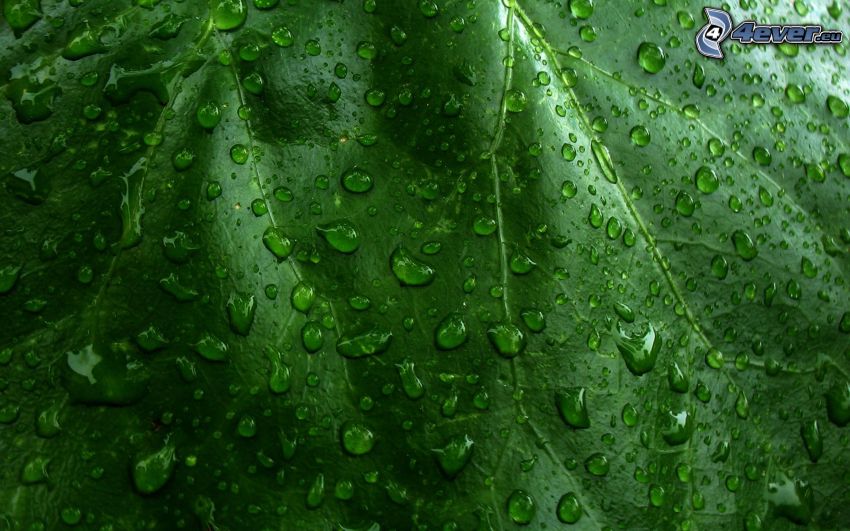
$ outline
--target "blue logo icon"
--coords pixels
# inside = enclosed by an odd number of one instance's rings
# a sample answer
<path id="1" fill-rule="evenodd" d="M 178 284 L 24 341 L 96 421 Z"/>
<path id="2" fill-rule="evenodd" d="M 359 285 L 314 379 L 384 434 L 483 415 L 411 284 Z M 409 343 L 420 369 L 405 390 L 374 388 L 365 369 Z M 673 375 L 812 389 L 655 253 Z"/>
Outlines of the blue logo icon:
<path id="1" fill-rule="evenodd" d="M 703 9 L 709 22 L 697 33 L 695 38 L 697 49 L 704 56 L 716 59 L 722 59 L 724 55 L 721 48 L 721 44 L 728 36 L 732 29 L 732 19 L 728 12 L 719 9 L 707 7 Z"/>
<path id="2" fill-rule="evenodd" d="M 707 7 L 703 10 L 708 21 L 698 32 L 695 38 L 696 47 L 699 53 L 707 57 L 715 59 L 723 59 L 724 55 L 720 45 L 728 38 L 742 44 L 770 44 L 777 45 L 782 43 L 797 44 L 837 44 L 842 42 L 843 36 L 842 32 L 837 30 L 825 30 L 819 25 L 791 25 L 759 24 L 753 21 L 745 21 L 733 28 L 733 22 L 730 14 L 722 9 Z"/>

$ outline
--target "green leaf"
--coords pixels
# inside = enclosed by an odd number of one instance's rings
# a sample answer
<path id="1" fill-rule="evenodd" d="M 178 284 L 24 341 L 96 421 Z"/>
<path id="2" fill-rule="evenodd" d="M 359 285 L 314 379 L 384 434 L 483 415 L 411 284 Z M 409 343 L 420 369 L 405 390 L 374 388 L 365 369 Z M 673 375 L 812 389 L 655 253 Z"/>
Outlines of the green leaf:
<path id="1" fill-rule="evenodd" d="M 5 0 L 0 49 L 0 195 L 0 447 L 0 523 L 12 529 L 51 529 L 74 525 L 95 529 L 445 529 L 558 528 L 836 528 L 845 525 L 850 413 L 850 144 L 847 46 L 725 46 L 725 61 L 706 60 L 692 45 L 703 7 L 676 2 L 419 1 L 191 0 Z M 841 5 L 799 1 L 731 8 L 733 19 L 850 29 Z"/>

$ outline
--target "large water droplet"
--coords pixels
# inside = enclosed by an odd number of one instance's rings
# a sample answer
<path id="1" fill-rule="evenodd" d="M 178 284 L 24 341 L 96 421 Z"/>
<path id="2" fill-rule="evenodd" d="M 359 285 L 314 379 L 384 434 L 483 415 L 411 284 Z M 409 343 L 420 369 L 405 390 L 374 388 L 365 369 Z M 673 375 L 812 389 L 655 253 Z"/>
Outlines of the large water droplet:
<path id="1" fill-rule="evenodd" d="M 360 240 L 358 232 L 354 225 L 349 220 L 341 219 L 317 226 L 316 230 L 328 243 L 331 247 L 340 252 L 348 254 L 352 253 L 358 249 L 360 244 Z"/>
<path id="2" fill-rule="evenodd" d="M 501 322 L 495 323 L 487 330 L 487 337 L 500 355 L 507 358 L 512 358 L 521 353 L 525 349 L 526 341 L 524 334 L 521 329 L 512 323 L 508 322 Z"/>
<path id="3" fill-rule="evenodd" d="M 256 309 L 256 301 L 253 295 L 238 293 L 233 293 L 230 296 L 226 305 L 227 313 L 231 329 L 236 333 L 247 337 L 253 322 Z"/>
<path id="4" fill-rule="evenodd" d="M 368 427 L 361 423 L 349 421 L 344 424 L 340 431 L 340 436 L 341 442 L 345 451 L 352 455 L 358 456 L 363 455 L 371 451 L 375 443 L 375 434 Z"/>
<path id="5" fill-rule="evenodd" d="M 687 410 L 675 411 L 667 411 L 664 428 L 662 430 L 662 436 L 667 444 L 674 446 L 683 444 L 689 440 L 693 431 L 693 413 Z"/>
<path id="6" fill-rule="evenodd" d="M 435 342 L 438 348 L 442 350 L 451 350 L 457 348 L 465 343 L 467 339 L 467 332 L 465 323 L 462 316 L 457 313 L 451 313 L 442 320 L 438 325 L 435 332 Z"/>
<path id="7" fill-rule="evenodd" d="M 244 0 L 214 0 L 211 9 L 212 18 L 216 28 L 225 31 L 235 29 L 241 26 L 245 21 L 247 17 L 247 7 Z"/>
<path id="8" fill-rule="evenodd" d="M 649 42 L 644 42 L 639 45 L 637 56 L 639 64 L 644 71 L 650 74 L 655 74 L 661 71 L 664 67 L 666 63 L 666 56 L 663 50 L 656 44 Z"/>
<path id="9" fill-rule="evenodd" d="M 207 333 L 196 343 L 193 345 L 193 349 L 200 355 L 207 360 L 219 362 L 227 360 L 228 354 L 228 345 L 222 340 L 211 334 Z"/>
<path id="10" fill-rule="evenodd" d="M 850 382 L 845 380 L 834 383 L 825 395 L 827 410 L 827 414 L 830 421 L 837 426 L 843 427 L 850 423 Z"/>
<path id="11" fill-rule="evenodd" d="M 132 475 L 135 487 L 137 491 L 143 494 L 151 494 L 158 491 L 166 484 L 173 474 L 176 462 L 174 445 L 167 438 L 164 445 L 160 450 L 138 457 L 132 468 Z"/>
<path id="12" fill-rule="evenodd" d="M 581 429 L 590 427 L 590 422 L 587 409 L 586 400 L 586 389 L 583 387 L 572 387 L 564 390 L 555 394 L 557 408 L 563 420 L 570 426 L 574 428 Z"/>
<path id="13" fill-rule="evenodd" d="M 391 269 L 396 277 L 403 286 L 425 286 L 432 282 L 435 275 L 435 269 L 430 265 L 417 259 L 403 246 L 398 246 L 393 252 L 390 258 Z"/>
<path id="14" fill-rule="evenodd" d="M 536 514 L 536 504 L 533 497 L 525 491 L 521 490 L 516 490 L 512 492 L 507 501 L 507 511 L 509 516 L 514 523 L 521 525 L 526 525 L 530 523 Z"/>
<path id="15" fill-rule="evenodd" d="M 337 351 L 342 355 L 349 358 L 358 358 L 367 356 L 380 354 L 386 351 L 389 347 L 392 337 L 392 333 L 388 330 L 383 328 L 378 325 L 375 325 L 370 328 L 360 331 L 352 333 L 345 333 L 338 340 L 336 346 Z"/>
<path id="16" fill-rule="evenodd" d="M 630 336 L 618 324 L 615 339 L 616 345 L 626 364 L 629 371 L 638 376 L 646 373 L 653 369 L 662 343 L 652 324 L 648 322 L 644 329 L 636 335 Z"/>
<path id="17" fill-rule="evenodd" d="M 581 517 L 583 512 L 581 504 L 576 494 L 572 492 L 569 492 L 561 497 L 557 505 L 556 512 L 558 519 L 562 522 L 569 524 L 575 524 Z"/>
<path id="18" fill-rule="evenodd" d="M 436 456 L 441 469 L 446 476 L 453 479 L 468 463 L 472 455 L 474 446 L 474 442 L 467 434 L 452 437 L 443 448 L 433 450 Z"/>
<path id="19" fill-rule="evenodd" d="M 758 250 L 755 244 L 747 233 L 740 230 L 735 230 L 732 235 L 732 242 L 738 255 L 745 261 L 752 261 L 758 254 Z"/>

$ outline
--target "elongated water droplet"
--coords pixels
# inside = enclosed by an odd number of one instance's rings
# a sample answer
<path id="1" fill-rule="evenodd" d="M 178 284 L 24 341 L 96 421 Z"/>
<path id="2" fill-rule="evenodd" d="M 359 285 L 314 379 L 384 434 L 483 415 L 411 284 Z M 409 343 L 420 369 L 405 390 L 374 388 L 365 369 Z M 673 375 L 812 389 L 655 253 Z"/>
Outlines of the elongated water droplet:
<path id="1" fill-rule="evenodd" d="M 391 269 L 396 277 L 403 286 L 425 286 L 432 282 L 435 275 L 435 269 L 430 265 L 417 259 L 403 246 L 398 246 L 393 252 L 390 259 Z"/>
<path id="2" fill-rule="evenodd" d="M 801 425 L 800 432 L 807 452 L 811 461 L 815 463 L 819 460 L 823 453 L 823 440 L 820 428 L 817 419 L 805 422 Z"/>
<path id="3" fill-rule="evenodd" d="M 845 380 L 834 383 L 825 395 L 826 401 L 828 419 L 838 427 L 843 427 L 850 423 L 850 382 Z"/>
<path id="4" fill-rule="evenodd" d="M 653 369 L 662 343 L 652 324 L 648 322 L 643 331 L 633 336 L 628 335 L 618 324 L 615 340 L 616 345 L 626 364 L 629 371 L 638 376 L 647 373 Z"/>
<path id="5" fill-rule="evenodd" d="M 374 324 L 371 328 L 356 332 L 343 334 L 338 340 L 336 346 L 337 351 L 342 355 L 349 358 L 358 358 L 367 356 L 380 354 L 386 351 L 389 347 L 392 337 L 392 332 Z"/>
<path id="6" fill-rule="evenodd" d="M 227 360 L 228 354 L 228 347 L 226 343 L 212 334 L 206 333 L 199 341 L 193 345 L 194 350 L 205 359 L 218 362 Z"/>
<path id="7" fill-rule="evenodd" d="M 587 409 L 586 398 L 586 389 L 583 387 L 572 387 L 564 390 L 555 394 L 557 408 L 563 420 L 570 426 L 574 428 L 581 429 L 590 427 L 590 422 Z"/>
<path id="8" fill-rule="evenodd" d="M 360 245 L 360 240 L 358 232 L 354 225 L 349 220 L 341 219 L 317 226 L 316 230 L 328 243 L 331 247 L 340 252 L 348 254 L 352 253 L 358 249 Z"/>
<path id="9" fill-rule="evenodd" d="M 158 491 L 166 484 L 173 474 L 176 462 L 174 445 L 166 439 L 164 446 L 155 452 L 140 456 L 135 462 L 132 469 L 132 474 L 135 488 L 142 494 L 151 494 Z"/>
<path id="10" fill-rule="evenodd" d="M 473 452 L 474 442 L 467 434 L 455 436 L 448 440 L 444 447 L 432 450 L 435 454 L 440 467 L 442 471 L 447 477 L 451 479 L 458 475 L 470 460 Z"/>
<path id="11" fill-rule="evenodd" d="M 230 327 L 235 333 L 245 336 L 247 336 L 253 322 L 256 309 L 256 301 L 253 295 L 237 293 L 233 293 L 229 298 L 226 306 Z"/>
<path id="12" fill-rule="evenodd" d="M 613 162 L 609 151 L 605 145 L 595 139 L 591 141 L 591 149 L 596 161 L 607 180 L 612 183 L 617 183 L 618 179 L 614 169 Z"/>
<path id="13" fill-rule="evenodd" d="M 285 235 L 282 229 L 270 225 L 265 231 L 263 235 L 262 240 L 267 249 L 279 260 L 284 260 L 292 253 L 294 246 L 294 242 Z"/>
<path id="14" fill-rule="evenodd" d="M 667 444 L 674 446 L 683 444 L 689 440 L 693 431 L 693 413 L 686 410 L 676 411 L 671 410 L 667 412 L 665 425 L 662 431 L 662 436 Z"/>
<path id="15" fill-rule="evenodd" d="M 736 230 L 732 235 L 732 241 L 737 254 L 745 261 L 752 261 L 758 254 L 758 250 L 748 233 L 738 230 Z"/>
<path id="16" fill-rule="evenodd" d="M 325 482 L 323 473 L 317 474 L 308 491 L 306 498 L 306 504 L 309 509 L 316 509 L 323 503 L 325 492 Z"/>

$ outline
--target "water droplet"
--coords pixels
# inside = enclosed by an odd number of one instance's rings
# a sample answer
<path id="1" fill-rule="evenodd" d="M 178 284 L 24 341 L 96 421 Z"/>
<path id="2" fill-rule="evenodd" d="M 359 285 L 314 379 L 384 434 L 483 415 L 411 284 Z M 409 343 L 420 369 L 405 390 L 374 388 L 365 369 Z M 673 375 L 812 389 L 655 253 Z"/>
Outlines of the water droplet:
<path id="1" fill-rule="evenodd" d="M 272 366 L 268 382 L 269 390 L 275 394 L 282 394 L 287 392 L 291 386 L 291 371 L 289 366 L 283 361 L 282 356 L 279 352 L 269 349 L 267 353 Z"/>
<path id="2" fill-rule="evenodd" d="M 509 265 L 511 272 L 517 275 L 524 275 L 530 273 L 537 264 L 523 252 L 518 249 L 515 249 L 509 261 Z"/>
<path id="3" fill-rule="evenodd" d="M 287 47 L 291 47 L 294 43 L 294 38 L 290 30 L 286 26 L 282 26 L 275 29 L 272 34 L 272 41 L 278 46 L 286 48 Z"/>
<path id="4" fill-rule="evenodd" d="M 236 333 L 247 337 L 253 322 L 256 308 L 256 301 L 254 296 L 240 293 L 233 293 L 230 296 L 226 305 L 227 313 L 229 320 L 230 328 Z"/>
<path id="5" fill-rule="evenodd" d="M 616 345 L 629 371 L 638 376 L 642 375 L 653 369 L 662 343 L 660 337 L 651 323 L 648 323 L 642 331 L 632 336 L 627 335 L 618 324 L 615 339 Z"/>
<path id="6" fill-rule="evenodd" d="M 51 460 L 51 459 L 45 456 L 35 456 L 26 462 L 21 470 L 20 477 L 22 483 L 29 485 L 43 482 L 48 479 L 48 466 Z"/>
<path id="7" fill-rule="evenodd" d="M 359 248 L 360 240 L 358 232 L 354 225 L 349 221 L 345 219 L 341 219 L 320 225 L 316 228 L 317 233 L 323 237 L 332 248 L 342 253 L 349 254 L 354 252 Z"/>
<path id="8" fill-rule="evenodd" d="M 610 466 L 607 458 L 604 454 L 596 452 L 590 455 L 584 462 L 585 468 L 589 473 L 595 476 L 605 476 L 609 472 Z"/>
<path id="9" fill-rule="evenodd" d="M 340 437 L 343 448 L 351 455 L 358 456 L 369 453 L 374 447 L 376 437 L 372 430 L 363 424 L 351 421 L 345 422 L 340 430 Z"/>
<path id="10" fill-rule="evenodd" d="M 435 331 L 435 342 L 437 347 L 442 350 L 451 350 L 459 347 L 465 343 L 467 339 L 467 332 L 466 325 L 461 314 L 456 313 L 451 313 L 444 318 L 438 325 Z"/>
<path id="11" fill-rule="evenodd" d="M 467 434 L 455 436 L 448 440 L 444 447 L 432 450 L 435 454 L 440 467 L 442 471 L 447 477 L 451 479 L 458 475 L 470 460 L 473 452 L 474 442 Z"/>
<path id="12" fill-rule="evenodd" d="M 359 358 L 367 356 L 380 354 L 386 351 L 389 347 L 392 337 L 391 332 L 377 325 L 372 326 L 372 327 L 359 332 L 343 334 L 338 340 L 336 346 L 337 351 L 342 355 L 349 358 Z"/>
<path id="13" fill-rule="evenodd" d="M 200 355 L 207 360 L 219 362 L 224 361 L 228 358 L 228 345 L 222 340 L 211 334 L 207 333 L 196 343 L 193 345 L 193 349 Z"/>
<path id="14" fill-rule="evenodd" d="M 522 112 L 527 107 L 527 95 L 521 90 L 513 88 L 507 91 L 505 95 L 505 102 L 506 108 L 509 112 L 516 113 Z"/>
<path id="15" fill-rule="evenodd" d="M 230 150 L 230 156 L 233 161 L 237 164 L 241 165 L 246 163 L 249 157 L 249 150 L 245 145 L 241 144 L 234 144 Z"/>
<path id="16" fill-rule="evenodd" d="M 523 321 L 528 328 L 533 332 L 538 333 L 544 330 L 546 326 L 546 321 L 543 312 L 534 308 L 527 308 L 522 310 L 520 314 Z"/>
<path id="17" fill-rule="evenodd" d="M 665 424 L 662 430 L 662 436 L 667 444 L 674 446 L 683 444 L 689 440 L 693 431 L 694 422 L 693 419 L 693 413 L 687 410 L 677 411 L 669 410 L 665 418 Z"/>
<path id="18" fill-rule="evenodd" d="M 494 233 L 497 229 L 497 221 L 491 217 L 487 216 L 478 216 L 473 223 L 473 232 L 479 236 L 488 236 Z"/>
<path id="19" fill-rule="evenodd" d="M 825 395 L 827 410 L 827 414 L 830 421 L 838 427 L 843 427 L 850 423 L 850 382 L 843 380 L 833 384 Z"/>
<path id="20" fill-rule="evenodd" d="M 753 150 L 752 154 L 753 158 L 758 164 L 762 166 L 767 166 L 771 164 L 772 158 L 771 153 L 765 148 L 760 146 L 756 146 Z"/>
<path id="21" fill-rule="evenodd" d="M 244 23 L 247 17 L 247 7 L 243 0 L 214 0 L 211 10 L 212 19 L 216 28 L 220 30 L 226 31 L 238 28 Z"/>
<path id="22" fill-rule="evenodd" d="M 574 428 L 581 429 L 590 427 L 590 422 L 587 409 L 586 400 L 586 389 L 583 387 L 572 387 L 564 390 L 555 394 L 557 408 L 563 420 L 570 426 Z"/>
<path id="23" fill-rule="evenodd" d="M 4 4 L 3 15 L 9 25 L 16 35 L 20 35 L 36 22 L 42 18 L 41 5 L 40 0 L 7 0 Z"/>
<path id="24" fill-rule="evenodd" d="M 318 351 L 324 346 L 324 333 L 320 324 L 316 321 L 311 320 L 306 322 L 303 326 L 301 332 L 301 337 L 303 346 L 308 352 L 313 353 Z"/>
<path id="25" fill-rule="evenodd" d="M 695 210 L 695 201 L 691 195 L 684 191 L 680 191 L 677 195 L 675 203 L 676 209 L 679 214 L 685 217 L 688 217 L 692 216 Z"/>
<path id="26" fill-rule="evenodd" d="M 758 255 L 758 251 L 749 234 L 740 230 L 736 230 L 732 235 L 732 242 L 738 255 L 745 261 L 751 261 Z"/>
<path id="27" fill-rule="evenodd" d="M 536 514 L 536 504 L 532 496 L 523 490 L 514 490 L 509 497 L 507 501 L 507 511 L 509 516 L 514 523 L 521 525 L 526 525 L 530 523 Z"/>
<path id="28" fill-rule="evenodd" d="M 671 391 L 678 393 L 686 393 L 689 388 L 689 378 L 682 369 L 677 361 L 672 361 L 668 366 L 667 377 L 668 385 Z"/>
<path id="29" fill-rule="evenodd" d="M 573 17 L 580 19 L 587 19 L 592 16 L 594 8 L 594 4 L 593 0 L 570 0 L 569 5 L 570 11 Z"/>
<path id="30" fill-rule="evenodd" d="M 390 258 L 390 263 L 392 271 L 402 286 L 425 286 L 432 282 L 435 275 L 435 271 L 432 266 L 415 258 L 406 248 L 400 245 L 393 252 Z"/>
<path id="31" fill-rule="evenodd" d="M 577 496 L 574 492 L 569 492 L 561 497 L 557 505 L 556 512 L 558 518 L 562 523 L 573 524 L 579 521 L 583 513 L 583 510 L 580 502 Z"/>
<path id="32" fill-rule="evenodd" d="M 0 268 L 0 295 L 7 293 L 14 287 L 17 282 L 21 268 L 21 265 L 7 265 Z"/>
<path id="33" fill-rule="evenodd" d="M 826 100 L 829 111 L 836 118 L 846 118 L 850 113 L 850 107 L 845 101 L 838 97 L 833 95 L 829 95 Z"/>
<path id="34" fill-rule="evenodd" d="M 306 504 L 309 509 L 317 509 L 323 502 L 325 493 L 324 478 L 323 473 L 317 474 L 308 491 L 306 498 Z"/>
<path id="35" fill-rule="evenodd" d="M 823 453 L 823 441 L 820 428 L 817 419 L 813 419 L 802 424 L 800 428 L 800 433 L 804 443 L 805 448 L 811 461 L 815 463 L 819 460 Z"/>
<path id="36" fill-rule="evenodd" d="M 419 0 L 419 9 L 422 14 L 427 18 L 433 18 L 439 14 L 439 8 L 437 4 L 432 0 Z"/>
<path id="37" fill-rule="evenodd" d="M 61 430 L 59 419 L 61 408 L 61 404 L 57 402 L 52 404 L 47 408 L 38 413 L 36 420 L 36 432 L 40 437 L 47 438 L 51 438 L 59 434 Z"/>
<path id="38" fill-rule="evenodd" d="M 644 71 L 650 74 L 655 74 L 659 72 L 664 68 L 666 61 L 666 57 L 664 51 L 656 44 L 649 42 L 644 42 L 639 45 L 637 56 L 639 64 Z"/>
<path id="39" fill-rule="evenodd" d="M 415 365 L 413 361 L 406 357 L 401 363 L 396 365 L 400 377 L 402 382 L 402 388 L 407 396 L 414 400 L 421 398 L 425 392 L 423 384 L 415 372 Z"/>
<path id="40" fill-rule="evenodd" d="M 717 190 L 719 186 L 719 180 L 714 170 L 706 166 L 701 166 L 696 172 L 694 177 L 696 186 L 699 191 L 705 194 L 710 194 Z"/>
<path id="41" fill-rule="evenodd" d="M 500 322 L 492 325 L 487 331 L 487 337 L 500 355 L 506 358 L 513 358 L 522 352 L 526 345 L 525 337 L 521 329 L 509 322 Z"/>
<path id="42" fill-rule="evenodd" d="M 196 112 L 196 118 L 199 124 L 202 127 L 209 130 L 214 129 L 219 123 L 221 119 L 221 112 L 217 103 L 209 101 L 199 106 Z"/>
<path id="43" fill-rule="evenodd" d="M 618 316 L 626 323 L 633 323 L 635 319 L 635 314 L 633 310 L 627 305 L 621 302 L 615 302 L 613 307 Z"/>
<path id="44" fill-rule="evenodd" d="M 135 462 L 132 469 L 132 475 L 135 487 L 137 491 L 143 494 L 151 494 L 158 491 L 166 484 L 173 474 L 176 462 L 174 445 L 167 438 L 164 445 L 160 450 L 138 457 Z"/>
<path id="45" fill-rule="evenodd" d="M 577 155 L 577 152 L 575 148 L 572 144 L 568 143 L 564 143 L 562 146 L 561 153 L 563 158 L 568 161 L 574 161 Z"/>
<path id="46" fill-rule="evenodd" d="M 369 191 L 373 186 L 373 179 L 371 174 L 360 168 L 354 167 L 343 173 L 341 180 L 343 187 L 348 191 L 354 193 L 364 193 Z"/>
<path id="47" fill-rule="evenodd" d="M 596 161 L 599 165 L 606 179 L 612 183 L 617 183 L 618 179 L 613 166 L 613 162 L 609 151 L 606 146 L 594 139 L 591 142 L 591 149 Z"/>
<path id="48" fill-rule="evenodd" d="M 267 249 L 279 260 L 284 260 L 292 253 L 294 246 L 294 242 L 289 239 L 284 233 L 282 229 L 270 225 L 265 231 L 262 237 L 262 240 Z"/>
<path id="49" fill-rule="evenodd" d="M 630 138 L 633 144 L 639 147 L 644 147 L 648 145 L 651 140 L 651 136 L 649 131 L 645 126 L 639 125 L 632 128 L 630 132 Z"/>

